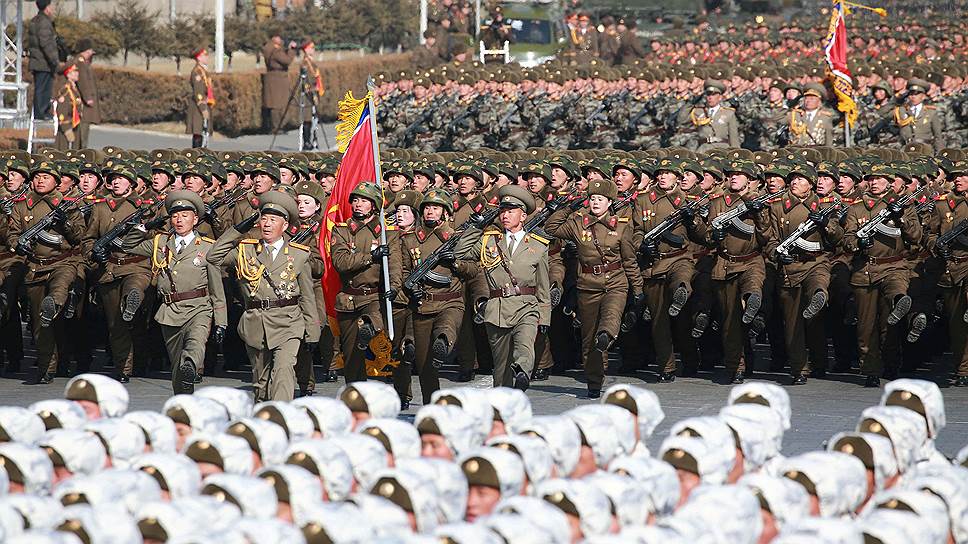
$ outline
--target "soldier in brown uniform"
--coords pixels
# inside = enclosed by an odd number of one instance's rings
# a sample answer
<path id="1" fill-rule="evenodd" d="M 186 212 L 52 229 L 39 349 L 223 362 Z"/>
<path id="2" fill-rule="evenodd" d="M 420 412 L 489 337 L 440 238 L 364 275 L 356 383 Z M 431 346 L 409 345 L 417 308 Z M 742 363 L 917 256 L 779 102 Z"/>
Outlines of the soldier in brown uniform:
<path id="1" fill-rule="evenodd" d="M 924 226 L 929 233 L 928 244 L 939 257 L 945 261 L 945 268 L 940 283 L 948 325 L 954 364 L 952 371 L 953 385 L 961 387 L 968 387 L 968 287 L 965 280 L 968 275 L 968 238 L 963 233 L 948 244 L 938 244 L 938 238 L 968 219 L 968 161 L 957 161 L 948 173 L 948 178 L 953 184 L 951 191 L 937 199 L 933 214 L 929 216 Z"/>
<path id="2" fill-rule="evenodd" d="M 401 409 L 408 410 L 412 397 L 412 378 L 416 355 L 414 343 L 413 324 L 411 317 L 411 300 L 406 289 L 403 289 L 392 302 L 393 320 L 397 338 L 393 343 L 400 363 L 393 371 L 393 384 L 400 397 Z M 392 212 L 400 246 L 395 249 L 391 247 L 391 252 L 399 250 L 403 267 L 406 263 L 408 251 L 404 238 L 420 226 L 419 215 L 419 205 L 424 197 L 421 193 L 411 190 L 403 190 L 396 195 L 388 211 Z M 406 279 L 408 274 L 402 273 L 402 279 Z"/>
<path id="3" fill-rule="evenodd" d="M 371 341 L 380 331 L 385 330 L 384 311 L 385 300 L 394 300 L 401 284 L 401 252 L 389 250 L 400 246 L 395 228 L 387 227 L 387 244 L 380 243 L 382 227 L 379 220 L 379 207 L 383 207 L 383 199 L 379 186 L 365 181 L 350 193 L 350 204 L 353 210 L 353 217 L 345 223 L 339 224 L 333 230 L 331 245 L 331 254 L 334 267 L 342 282 L 342 287 L 336 298 L 335 305 L 340 332 L 340 342 L 344 360 L 344 377 L 347 383 L 366 380 L 365 353 Z M 389 289 L 384 285 L 382 259 L 385 255 L 388 259 L 390 283 Z"/>
<path id="4" fill-rule="evenodd" d="M 894 112 L 894 120 L 899 129 L 902 144 L 919 143 L 929 143 L 936 153 L 940 151 L 945 147 L 945 141 L 942 114 L 938 111 L 936 106 L 925 103 L 926 95 L 930 85 L 922 79 L 914 78 L 907 82 L 908 96 L 906 105 L 895 107 Z"/>
<path id="5" fill-rule="evenodd" d="M 634 226 L 629 217 L 618 217 L 609 208 L 618 195 L 614 182 L 601 180 L 590 182 L 587 208 L 571 213 L 570 206 L 554 212 L 545 225 L 546 231 L 557 238 L 574 242 L 577 248 L 579 271 L 577 279 L 578 297 L 578 313 L 581 324 L 582 359 L 587 379 L 589 398 L 598 398 L 601 393 L 606 367 L 605 355 L 618 334 L 629 294 L 635 302 L 631 311 L 640 312 L 645 302 L 633 238 Z"/>
<path id="6" fill-rule="evenodd" d="M 912 300 L 908 295 L 909 279 L 907 254 L 911 247 L 919 242 L 922 234 L 920 221 L 912 206 L 905 207 L 898 202 L 899 196 L 890 187 L 891 169 L 884 165 L 873 165 L 868 176 L 868 190 L 859 201 L 850 206 L 847 212 L 843 245 L 846 251 L 853 256 L 851 263 L 851 283 L 855 296 L 858 314 L 857 336 L 861 361 L 861 373 L 866 376 L 865 387 L 879 387 L 885 367 L 896 374 L 900 363 L 900 331 L 898 325 L 911 308 Z M 858 229 L 880 214 L 885 209 L 890 216 L 872 236 L 858 237 Z"/>
<path id="7" fill-rule="evenodd" d="M 810 367 L 806 351 L 809 345 L 812 358 L 820 359 L 820 353 L 826 354 L 823 323 L 814 319 L 823 309 L 828 299 L 827 290 L 829 285 L 831 264 L 828 253 L 842 241 L 843 229 L 835 216 L 824 221 L 819 211 L 839 202 L 833 197 L 819 198 L 813 190 L 812 182 L 816 177 L 816 171 L 807 164 L 795 164 L 789 173 L 789 191 L 769 208 L 770 241 L 767 246 L 767 256 L 776 263 L 778 270 L 779 306 L 784 318 L 784 331 L 785 345 L 794 385 L 805 384 Z M 776 247 L 808 219 L 817 227 L 800 237 L 802 247 L 786 254 L 777 254 Z M 813 360 L 814 366 L 824 370 L 825 360 Z"/>
<path id="8" fill-rule="evenodd" d="M 30 381 L 34 383 L 50 383 L 58 369 L 57 339 L 66 333 L 61 320 L 56 320 L 67 299 L 69 289 L 74 279 L 80 257 L 79 247 L 83 236 L 84 221 L 71 202 L 59 208 L 64 198 L 56 189 L 59 174 L 50 161 L 39 161 L 32 166 L 30 178 L 32 189 L 25 200 L 17 202 L 11 215 L 8 235 L 9 246 L 26 259 L 26 274 L 24 280 L 32 317 L 32 333 L 37 352 L 37 373 Z M 50 229 L 34 240 L 20 240 L 24 231 L 48 215 L 55 219 Z"/>
<path id="9" fill-rule="evenodd" d="M 293 236 L 292 240 L 311 248 L 310 266 L 314 288 L 314 295 L 316 307 L 321 323 L 320 344 L 325 336 L 330 338 L 330 358 L 332 346 L 332 335 L 328 329 L 321 281 L 324 267 L 319 248 L 319 236 L 322 224 L 322 208 L 327 202 L 320 185 L 307 181 L 301 181 L 295 187 L 297 208 L 299 213 L 299 229 Z M 314 393 L 316 381 L 313 366 L 316 355 L 304 344 L 300 349 L 297 359 L 296 378 L 301 396 L 310 396 Z M 329 360 L 324 363 L 325 381 L 334 381 L 329 379 Z"/>
<path id="10" fill-rule="evenodd" d="M 98 292 L 105 316 L 113 361 L 120 381 L 127 383 L 132 372 L 134 360 L 132 322 L 145 297 L 145 292 L 151 280 L 149 259 L 143 255 L 129 255 L 123 252 L 117 244 L 108 249 L 94 252 L 92 258 L 94 265 L 92 278 L 96 278 Z M 112 169 L 109 179 L 110 194 L 94 206 L 84 240 L 86 252 L 90 250 L 95 242 L 140 208 L 154 205 L 152 201 L 145 201 L 133 192 L 135 174 L 131 168 L 123 164 L 116 164 Z"/>
<path id="11" fill-rule="evenodd" d="M 209 56 L 205 48 L 201 48 L 192 53 L 195 63 L 189 77 L 189 82 L 191 90 L 191 95 L 188 104 L 186 118 L 186 133 L 192 134 L 192 148 L 202 147 L 205 133 L 211 134 L 211 109 L 215 103 L 214 91 L 211 77 L 206 70 Z"/>
<path id="12" fill-rule="evenodd" d="M 283 41 L 279 35 L 275 35 L 262 47 L 262 55 L 267 69 L 262 79 L 263 105 L 267 130 L 273 131 L 281 125 L 283 113 L 290 95 L 290 84 L 288 74 L 288 68 L 295 58 L 297 45 L 294 41 L 290 41 L 287 48 L 283 49 Z"/>
<path id="13" fill-rule="evenodd" d="M 321 115 L 321 101 L 325 92 L 325 88 L 321 72 L 314 59 L 316 51 L 313 40 L 308 40 L 301 46 L 302 60 L 300 67 L 302 80 L 302 131 L 303 145 L 302 149 L 307 150 L 316 148 L 315 136 L 312 132 L 312 124 L 314 112 L 317 117 Z"/>
<path id="14" fill-rule="evenodd" d="M 464 283 L 478 274 L 478 263 L 468 260 L 456 260 L 455 247 L 438 254 L 440 263 L 431 271 L 440 276 L 436 282 L 426 277 L 409 292 L 415 349 L 415 366 L 419 379 L 424 404 L 429 404 L 432 393 L 439 389 L 438 370 L 445 360 L 457 340 L 464 313 Z M 418 206 L 422 224 L 401 238 L 405 252 L 402 257 L 404 277 L 408 277 L 423 260 L 435 252 L 456 233 L 447 220 L 452 208 L 452 199 L 444 189 L 432 189 L 424 197 Z M 447 278 L 446 286 L 441 278 Z"/>
<path id="15" fill-rule="evenodd" d="M 246 309 L 239 324 L 239 334 L 245 344 L 253 369 L 253 383 L 256 402 L 268 400 L 292 400 L 296 385 L 295 368 L 298 352 L 302 343 L 307 343 L 312 350 L 319 339 L 320 321 L 317 311 L 310 262 L 312 257 L 310 247 L 288 241 L 284 235 L 290 229 L 290 222 L 299 222 L 297 204 L 287 193 L 273 192 L 261 196 L 260 213 L 253 215 L 221 236 L 207 254 L 207 261 L 216 266 L 235 265 L 242 290 Z M 243 239 L 257 220 L 261 231 L 260 239 Z"/>
<path id="16" fill-rule="evenodd" d="M 164 201 L 172 232 L 154 235 L 150 240 L 143 240 L 143 234 L 134 230 L 124 237 L 125 252 L 150 258 L 151 274 L 156 282 L 161 303 L 154 317 L 155 321 L 160 325 L 172 372 L 172 387 L 175 394 L 193 392 L 196 375 L 200 375 L 205 360 L 206 344 L 214 320 L 214 339 L 217 344 L 222 344 L 227 327 L 226 304 L 221 274 L 218 268 L 207 261 L 207 255 L 215 241 L 203 236 L 195 230 L 200 215 L 204 213 L 204 204 L 199 196 L 188 190 L 172 191 Z"/>
<path id="17" fill-rule="evenodd" d="M 21 326 L 21 309 L 17 301 L 25 272 L 25 264 L 22 258 L 15 253 L 13 247 L 9 245 L 10 216 L 17 202 L 26 200 L 28 168 L 25 162 L 14 156 L 7 158 L 0 158 L 0 170 L 5 178 L 3 188 L 4 204 L 0 211 L 0 275 L 2 286 L 0 286 L 0 345 L 7 360 L 3 372 L 6 377 L 20 372 L 20 363 L 23 357 L 23 336 Z"/>
<path id="18" fill-rule="evenodd" d="M 755 177 L 756 166 L 749 161 L 735 160 L 726 167 L 724 172 L 729 178 L 726 192 L 710 201 L 709 216 L 710 223 L 721 215 L 742 206 L 748 211 L 736 217 L 723 228 L 712 228 L 708 231 L 709 241 L 715 248 L 715 261 L 711 272 L 721 312 L 724 361 L 730 383 L 735 384 L 743 383 L 746 372 L 745 345 L 747 338 L 746 329 L 758 313 L 762 303 L 762 290 L 766 272 L 763 249 L 768 241 L 768 220 L 764 204 L 751 201 L 758 196 L 751 186 L 751 178 Z"/>
<path id="19" fill-rule="evenodd" d="M 79 75 L 76 64 L 70 63 L 65 66 L 62 72 L 66 80 L 55 98 L 56 104 L 58 129 L 55 139 L 55 148 L 59 150 L 80 149 L 78 135 L 80 125 L 84 115 L 84 107 L 80 92 L 77 87 Z"/>
<path id="20" fill-rule="evenodd" d="M 656 168 L 657 183 L 651 190 L 638 195 L 634 219 L 637 229 L 636 246 L 652 263 L 642 270 L 647 307 L 651 318 L 652 335 L 661 383 L 669 383 L 675 380 L 676 363 L 674 355 L 673 342 L 680 347 L 684 366 L 688 365 L 696 359 L 694 342 L 689 335 L 690 323 L 684 319 L 675 319 L 685 306 L 691 294 L 691 283 L 695 264 L 692 259 L 694 244 L 703 240 L 706 232 L 704 223 L 690 217 L 651 245 L 643 241 L 642 236 L 688 202 L 678 183 L 681 172 L 675 159 L 663 158 Z"/>
<path id="21" fill-rule="evenodd" d="M 247 173 L 254 179 L 251 191 L 247 192 L 244 198 L 238 201 L 232 209 L 232 223 L 238 224 L 260 208 L 260 196 L 273 189 L 279 182 L 279 168 L 272 160 L 264 159 L 248 165 Z M 250 237 L 258 235 L 254 226 L 247 235 Z"/>
<path id="22" fill-rule="evenodd" d="M 95 53 L 90 38 L 82 37 L 77 43 L 78 53 L 75 60 L 79 75 L 77 85 L 85 108 L 78 133 L 78 149 L 88 148 L 90 124 L 101 124 L 100 103 L 96 79 L 92 67 L 92 59 Z"/>
<path id="23" fill-rule="evenodd" d="M 680 125 L 685 125 L 698 134 L 698 148 L 700 152 L 705 152 L 713 149 L 730 147 L 734 148 L 739 147 L 740 143 L 737 118 L 734 109 L 721 103 L 726 87 L 722 82 L 714 80 L 706 80 L 704 84 L 705 94 L 705 105 L 701 107 L 687 107 L 680 110 L 677 121 Z"/>

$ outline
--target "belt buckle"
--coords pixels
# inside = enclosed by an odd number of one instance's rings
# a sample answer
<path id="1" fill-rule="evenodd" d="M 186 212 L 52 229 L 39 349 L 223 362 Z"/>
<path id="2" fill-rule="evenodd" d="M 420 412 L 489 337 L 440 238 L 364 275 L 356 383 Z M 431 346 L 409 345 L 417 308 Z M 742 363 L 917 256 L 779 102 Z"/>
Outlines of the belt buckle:
<path id="1" fill-rule="evenodd" d="M 501 296 L 503 297 L 507 297 L 514 296 L 514 288 L 509 285 L 505 285 L 501 287 Z"/>
<path id="2" fill-rule="evenodd" d="M 603 265 L 601 264 L 597 264 L 592 266 L 592 273 L 595 275 L 601 275 L 603 272 Z"/>
<path id="3" fill-rule="evenodd" d="M 870 256 L 868 256 L 868 264 L 872 265 L 877 264 L 876 257 Z"/>
<path id="4" fill-rule="evenodd" d="M 270 301 L 266 300 L 260 300 L 259 309 L 264 310 L 266 310 L 270 308 Z"/>
<path id="5" fill-rule="evenodd" d="M 174 302 L 172 297 L 172 293 L 162 293 L 162 299 L 165 304 L 173 304 Z"/>

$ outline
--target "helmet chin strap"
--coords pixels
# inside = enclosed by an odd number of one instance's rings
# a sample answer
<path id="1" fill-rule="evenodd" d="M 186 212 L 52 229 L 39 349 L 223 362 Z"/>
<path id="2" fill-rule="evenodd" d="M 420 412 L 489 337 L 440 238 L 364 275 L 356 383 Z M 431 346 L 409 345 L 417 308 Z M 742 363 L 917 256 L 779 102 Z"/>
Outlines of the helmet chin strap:
<path id="1" fill-rule="evenodd" d="M 432 219 L 434 220 L 424 220 L 423 222 L 424 226 L 431 228 L 434 228 L 440 224 L 441 224 L 441 221 L 436 219 Z"/>
<path id="2" fill-rule="evenodd" d="M 352 216 L 355 221 L 362 222 L 368 220 L 372 215 L 373 211 L 366 213 L 353 212 Z"/>

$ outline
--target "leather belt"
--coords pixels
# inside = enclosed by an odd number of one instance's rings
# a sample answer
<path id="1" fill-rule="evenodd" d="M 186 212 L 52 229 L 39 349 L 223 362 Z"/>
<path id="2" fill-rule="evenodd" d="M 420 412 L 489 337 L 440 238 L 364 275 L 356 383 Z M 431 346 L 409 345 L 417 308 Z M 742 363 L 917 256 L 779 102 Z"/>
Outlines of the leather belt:
<path id="1" fill-rule="evenodd" d="M 369 287 L 365 286 L 357 288 L 349 287 L 345 286 L 342 288 L 342 292 L 351 295 L 362 296 L 379 293 L 379 287 Z"/>
<path id="2" fill-rule="evenodd" d="M 141 262 L 147 260 L 147 256 L 137 255 L 132 256 L 122 257 L 110 257 L 107 262 L 119 266 Z"/>
<path id="3" fill-rule="evenodd" d="M 740 263 L 747 262 L 761 256 L 761 252 L 756 251 L 748 254 L 735 256 L 729 255 L 723 252 L 720 252 L 720 257 L 730 263 Z"/>
<path id="4" fill-rule="evenodd" d="M 252 299 L 246 303 L 246 310 L 263 310 L 293 306 L 298 304 L 300 297 L 298 296 L 293 298 L 285 299 L 266 300 Z"/>
<path id="5" fill-rule="evenodd" d="M 613 271 L 621 268 L 623 264 L 619 261 L 615 261 L 610 263 L 603 263 L 589 266 L 585 265 L 581 265 L 581 272 L 585 274 L 601 275 L 607 272 Z"/>
<path id="6" fill-rule="evenodd" d="M 681 249 L 665 253 L 659 253 L 659 259 L 671 258 L 680 256 L 684 254 L 688 251 L 686 248 Z"/>
<path id="7" fill-rule="evenodd" d="M 516 296 L 535 295 L 537 290 L 533 287 L 520 287 L 508 286 L 503 289 L 492 289 L 489 293 L 491 298 L 504 298 Z"/>
<path id="8" fill-rule="evenodd" d="M 205 287 L 191 291 L 171 293 L 159 293 L 160 296 L 163 302 L 167 304 L 171 304 L 182 301 L 204 297 L 208 295 L 208 291 Z"/>
<path id="9" fill-rule="evenodd" d="M 901 261 L 906 260 L 906 257 L 902 255 L 897 255 L 889 257 L 867 257 L 867 264 L 886 264 L 893 263 Z"/>
<path id="10" fill-rule="evenodd" d="M 824 254 L 817 252 L 819 253 L 803 253 L 799 254 L 796 258 L 796 262 L 806 263 L 807 262 L 811 262 L 815 261 L 820 258 Z"/>
<path id="11" fill-rule="evenodd" d="M 28 256 L 28 261 L 39 266 L 45 266 L 56 263 L 78 254 L 79 250 L 75 248 L 64 252 L 59 255 L 51 257 L 43 258 L 32 256 Z"/>
<path id="12" fill-rule="evenodd" d="M 5 252 L 0 252 L 0 260 L 3 260 L 17 256 L 15 255 L 17 254 L 13 251 L 3 251 Z"/>
<path id="13" fill-rule="evenodd" d="M 445 302 L 453 300 L 462 299 L 464 294 L 460 292 L 448 292 L 446 293 L 441 293 L 437 294 L 427 293 L 422 300 L 432 302 Z"/>
<path id="14" fill-rule="evenodd" d="M 958 263 L 968 262 L 968 256 L 964 257 L 956 257 L 952 256 L 952 257 L 947 258 L 948 261 Z"/>

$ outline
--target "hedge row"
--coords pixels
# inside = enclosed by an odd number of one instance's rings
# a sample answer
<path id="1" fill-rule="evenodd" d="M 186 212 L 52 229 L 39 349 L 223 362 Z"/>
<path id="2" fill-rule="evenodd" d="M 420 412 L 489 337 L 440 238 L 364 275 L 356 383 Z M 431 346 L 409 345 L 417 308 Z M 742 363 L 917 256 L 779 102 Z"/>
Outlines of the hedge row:
<path id="1" fill-rule="evenodd" d="M 188 76 L 160 74 L 140 70 L 95 66 L 101 102 L 101 111 L 104 123 L 133 124 L 184 120 L 186 103 L 188 96 Z M 216 102 L 214 118 L 214 129 L 229 136 L 258 132 L 262 129 L 262 96 L 261 71 L 249 71 L 214 75 Z M 358 97 L 364 96 L 367 76 L 378 72 L 407 69 L 411 66 L 410 54 L 394 54 L 322 63 L 321 68 L 326 91 L 322 105 L 322 114 L 327 121 L 335 119 L 339 101 L 349 89 Z M 287 126 L 294 127 L 298 122 L 298 104 L 295 100 L 287 119 Z M 289 73 L 291 82 L 295 84 L 299 74 L 297 59 Z M 57 88 L 64 83 L 58 77 Z"/>

